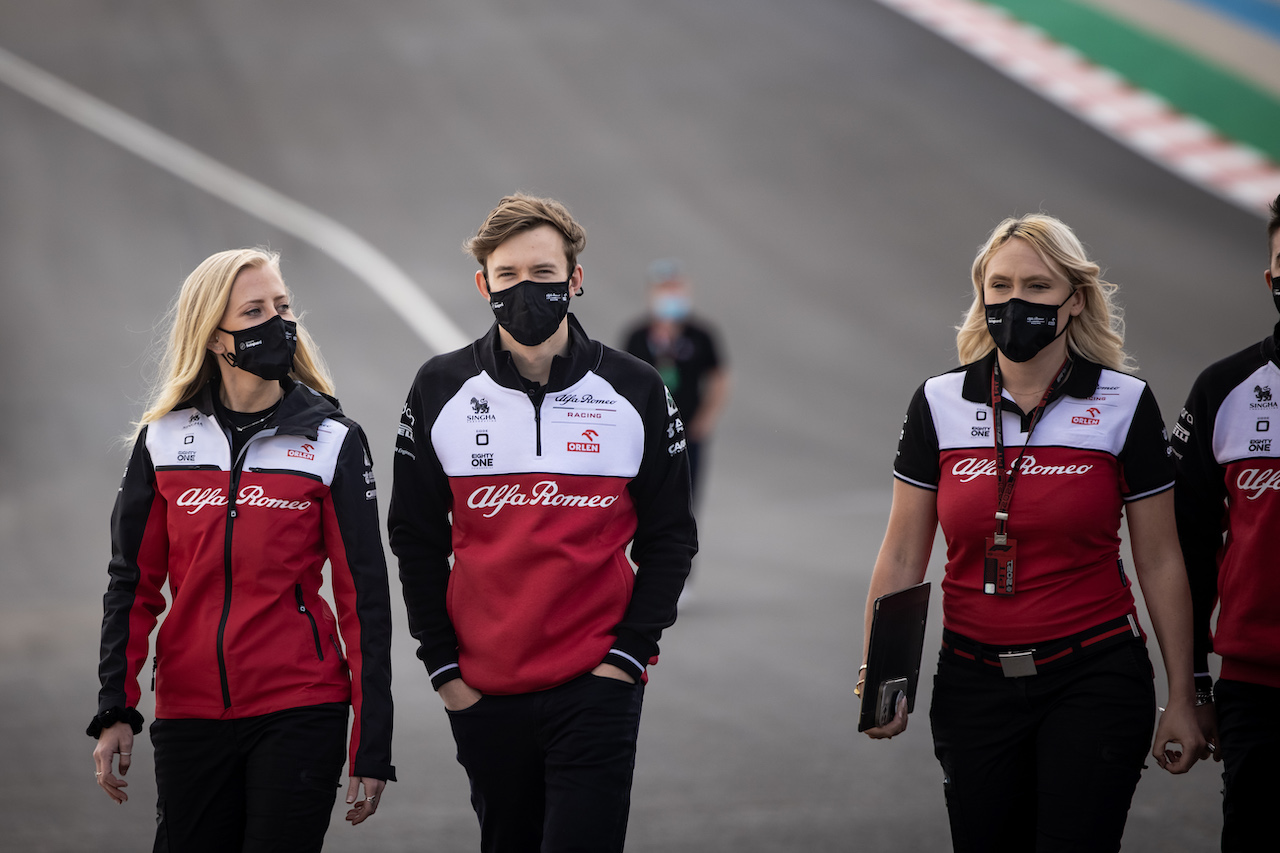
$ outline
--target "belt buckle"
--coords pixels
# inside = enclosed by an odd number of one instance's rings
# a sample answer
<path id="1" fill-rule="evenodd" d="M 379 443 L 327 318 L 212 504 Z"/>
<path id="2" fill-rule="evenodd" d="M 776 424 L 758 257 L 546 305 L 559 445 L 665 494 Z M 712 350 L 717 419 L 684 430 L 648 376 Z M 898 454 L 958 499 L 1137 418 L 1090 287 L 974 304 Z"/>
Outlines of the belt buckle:
<path id="1" fill-rule="evenodd" d="M 1036 675 L 1037 669 L 1033 658 L 1035 649 L 1022 651 L 999 653 L 999 660 L 1004 676 L 1010 678 L 1015 678 Z"/>

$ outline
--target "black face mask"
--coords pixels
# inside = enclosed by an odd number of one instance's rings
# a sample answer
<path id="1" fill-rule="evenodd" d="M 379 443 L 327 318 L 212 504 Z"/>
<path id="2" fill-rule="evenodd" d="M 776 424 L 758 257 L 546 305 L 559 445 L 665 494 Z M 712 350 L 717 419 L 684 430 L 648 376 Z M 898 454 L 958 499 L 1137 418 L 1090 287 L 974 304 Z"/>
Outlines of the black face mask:
<path id="1" fill-rule="evenodd" d="M 498 323 L 519 343 L 525 346 L 535 346 L 544 342 L 553 335 L 568 312 L 570 279 L 563 282 L 544 283 L 526 280 L 499 292 L 490 292 L 490 304 Z"/>
<path id="2" fill-rule="evenodd" d="M 218 327 L 219 331 L 233 336 L 235 354 L 227 353 L 221 354 L 230 366 L 237 367 L 267 380 L 277 380 L 285 378 L 292 369 L 297 342 L 296 331 L 296 322 L 287 320 L 278 314 L 257 326 L 232 332 Z"/>
<path id="3" fill-rule="evenodd" d="M 1018 298 L 1011 298 L 1005 302 L 992 305 L 984 304 L 988 330 L 998 349 L 1013 362 L 1021 363 L 1030 360 L 1055 340 L 1066 328 L 1070 321 L 1070 316 L 1060 332 L 1057 328 L 1057 311 L 1071 299 L 1071 295 L 1057 306 L 1029 302 Z"/>
<path id="4" fill-rule="evenodd" d="M 1278 311 L 1280 311 L 1280 281 L 1278 281 L 1273 277 L 1271 282 L 1271 286 L 1274 302 Z"/>

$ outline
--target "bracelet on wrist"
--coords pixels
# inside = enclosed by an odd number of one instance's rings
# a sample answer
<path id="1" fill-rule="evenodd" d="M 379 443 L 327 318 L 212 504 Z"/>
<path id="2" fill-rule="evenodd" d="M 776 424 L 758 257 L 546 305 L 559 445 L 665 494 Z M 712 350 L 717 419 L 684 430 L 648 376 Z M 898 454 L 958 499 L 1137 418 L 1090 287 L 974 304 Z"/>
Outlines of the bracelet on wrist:
<path id="1" fill-rule="evenodd" d="M 1201 691 L 1197 690 L 1195 696 L 1195 707 L 1201 707 L 1207 705 L 1212 704 L 1214 700 L 1213 695 L 1211 691 Z"/>

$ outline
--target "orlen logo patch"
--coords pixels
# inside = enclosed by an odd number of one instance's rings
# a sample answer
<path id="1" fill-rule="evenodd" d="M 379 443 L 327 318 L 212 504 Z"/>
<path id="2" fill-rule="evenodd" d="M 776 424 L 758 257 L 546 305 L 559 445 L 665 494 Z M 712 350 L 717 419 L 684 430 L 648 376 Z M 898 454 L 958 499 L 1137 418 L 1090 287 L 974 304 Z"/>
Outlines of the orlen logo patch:
<path id="1" fill-rule="evenodd" d="M 1080 416 L 1074 416 L 1070 419 L 1073 424 L 1086 425 L 1096 425 L 1100 424 L 1099 416 L 1101 410 L 1091 407 L 1086 410 L 1090 417 Z"/>
<path id="2" fill-rule="evenodd" d="M 309 443 L 304 443 L 300 449 L 289 449 L 287 455 L 290 457 L 301 458 L 311 460 L 316 459 L 313 453 L 314 447 Z"/>
<path id="3" fill-rule="evenodd" d="M 567 443 L 567 450 L 574 452 L 600 453 L 600 445 L 594 441 L 599 436 L 595 430 L 587 429 L 582 432 L 582 435 L 587 441 L 571 441 Z"/>

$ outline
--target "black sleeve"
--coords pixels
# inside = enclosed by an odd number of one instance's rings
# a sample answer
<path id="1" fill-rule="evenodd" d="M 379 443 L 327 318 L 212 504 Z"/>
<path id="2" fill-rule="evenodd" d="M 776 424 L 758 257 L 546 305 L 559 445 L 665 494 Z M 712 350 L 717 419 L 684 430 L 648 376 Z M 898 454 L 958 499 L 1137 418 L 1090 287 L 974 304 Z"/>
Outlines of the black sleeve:
<path id="1" fill-rule="evenodd" d="M 1173 487 L 1175 472 L 1172 454 L 1162 416 L 1150 386 L 1144 386 L 1119 458 L 1123 479 L 1122 494 L 1126 502 L 1148 497 Z"/>
<path id="2" fill-rule="evenodd" d="M 638 567 L 632 597 L 622 621 L 616 627 L 616 643 L 604 661 L 620 667 L 638 679 L 649 661 L 658 654 L 660 634 L 676 621 L 678 599 L 698 547 L 692 502 L 684 426 L 670 394 L 651 367 L 645 370 L 651 377 L 641 410 L 645 428 L 645 446 L 639 473 L 628 486 L 637 514 L 637 528 L 630 554 Z"/>
<path id="3" fill-rule="evenodd" d="M 391 763 L 393 704 L 391 689 L 391 620 L 389 587 L 376 500 L 376 484 L 366 438 L 358 425 L 346 420 L 349 430 L 341 450 L 329 493 L 333 513 L 325 513 L 325 543 L 330 562 L 332 586 L 352 680 L 352 704 L 356 722 L 352 725 L 351 775 L 394 781 L 396 772 Z"/>
<path id="4" fill-rule="evenodd" d="M 424 662 L 435 690 L 451 679 L 460 677 L 456 633 L 446 609 L 452 547 L 450 515 L 453 503 L 449 483 L 431 443 L 430 428 L 439 408 L 428 400 L 440 396 L 438 371 L 432 371 L 433 360 L 418 373 L 402 411 L 395 448 L 392 491 L 388 515 L 389 541 L 399 563 L 399 573 L 411 634 L 420 644 L 416 655 Z"/>
<path id="5" fill-rule="evenodd" d="M 1212 649 L 1210 623 L 1217 601 L 1218 553 L 1223 544 L 1227 493 L 1224 467 L 1217 462 L 1213 450 L 1214 422 L 1223 396 L 1213 392 L 1214 385 L 1209 371 L 1204 371 L 1194 384 L 1173 430 L 1172 443 L 1176 466 L 1175 509 L 1179 539 L 1191 589 L 1193 608 L 1193 664 L 1195 673 L 1208 673 L 1208 656 Z"/>
<path id="6" fill-rule="evenodd" d="M 939 442 L 925 390 L 925 383 L 916 390 L 905 415 L 894 465 L 894 477 L 915 486 L 936 491 L 941 477 Z"/>
<path id="7" fill-rule="evenodd" d="M 166 604 L 161 590 L 167 577 L 168 549 L 166 504 L 155 488 L 155 472 L 146 446 L 147 428 L 143 429 L 135 444 L 118 492 L 111 518 L 112 555 L 108 567 L 108 589 L 104 596 L 104 614 L 102 623 L 99 668 L 100 687 L 96 722 L 127 718 L 134 722 L 135 731 L 140 730 L 141 720 L 134 709 L 140 700 L 139 674 L 148 656 L 150 634 Z"/>

